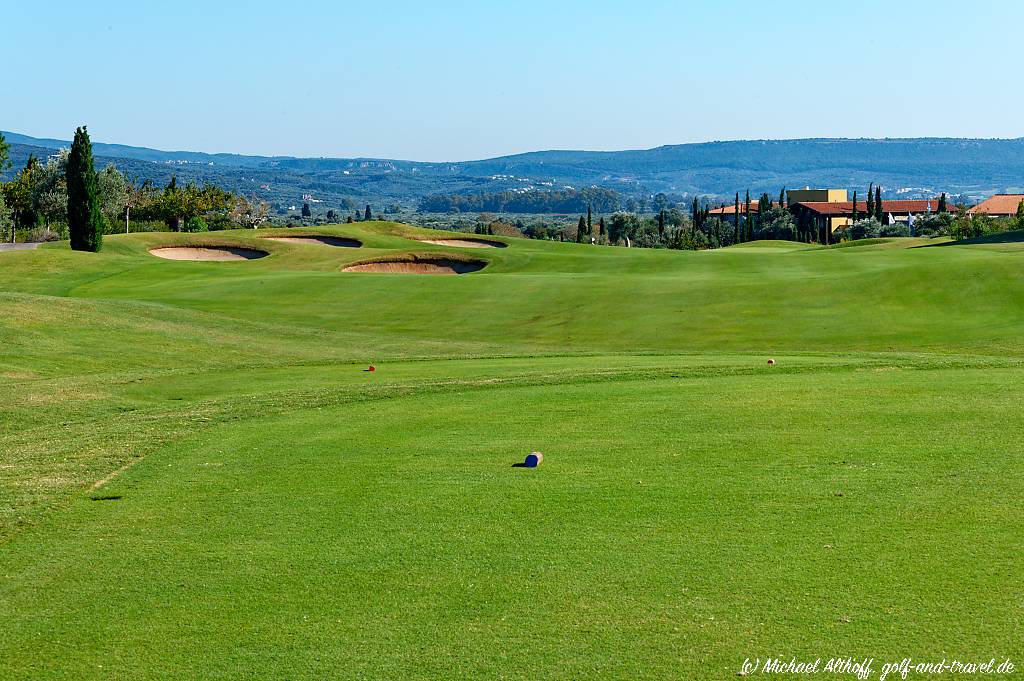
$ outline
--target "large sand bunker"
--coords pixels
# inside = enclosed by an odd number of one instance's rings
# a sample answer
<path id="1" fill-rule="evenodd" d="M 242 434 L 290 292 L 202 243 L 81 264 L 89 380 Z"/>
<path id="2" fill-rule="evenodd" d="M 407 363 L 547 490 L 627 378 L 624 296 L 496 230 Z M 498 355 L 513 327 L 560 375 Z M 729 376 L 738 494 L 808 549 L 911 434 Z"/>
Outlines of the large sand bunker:
<path id="1" fill-rule="evenodd" d="M 267 252 L 259 250 L 246 248 L 222 246 L 207 246 L 205 247 L 166 247 L 150 249 L 149 253 L 157 257 L 172 260 L 199 261 L 227 261 L 250 260 L 261 258 L 267 256 Z"/>
<path id="2" fill-rule="evenodd" d="M 453 275 L 475 272 L 483 269 L 487 263 L 480 261 L 466 261 L 443 258 L 415 258 L 417 259 L 387 260 L 355 264 L 344 268 L 342 272 L 358 272 L 410 274 Z"/>
<path id="3" fill-rule="evenodd" d="M 263 237 L 268 240 L 295 244 L 324 245 L 338 247 L 355 248 L 359 248 L 363 245 L 360 241 L 353 239 L 341 237 L 312 235 L 314 236 L 270 237 Z"/>
<path id="4" fill-rule="evenodd" d="M 445 246 L 469 248 L 506 248 L 507 244 L 500 242 L 482 239 L 464 238 L 459 238 L 455 239 L 415 239 L 423 243 Z"/>

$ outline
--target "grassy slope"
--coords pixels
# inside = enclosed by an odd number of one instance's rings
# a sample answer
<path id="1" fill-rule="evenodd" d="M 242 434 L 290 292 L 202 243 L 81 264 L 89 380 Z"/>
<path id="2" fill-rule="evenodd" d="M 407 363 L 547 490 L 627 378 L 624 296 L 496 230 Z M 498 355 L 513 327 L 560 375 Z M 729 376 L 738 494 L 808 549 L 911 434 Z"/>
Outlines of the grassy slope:
<path id="1" fill-rule="evenodd" d="M 746 654 L 923 654 L 951 648 L 961 656 L 1020 653 L 1022 601 L 1013 563 L 1022 547 L 1016 504 L 1024 484 L 1015 444 L 1023 433 L 1014 404 L 1021 385 L 1022 279 L 1019 252 L 992 246 L 915 249 L 803 249 L 788 245 L 690 254 L 515 241 L 509 249 L 471 252 L 492 262 L 483 273 L 450 279 L 337 273 L 343 263 L 404 250 L 450 252 L 400 239 L 405 228 L 384 224 L 319 230 L 361 237 L 367 246 L 354 251 L 263 242 L 274 257 L 246 263 L 172 263 L 148 257 L 145 248 L 172 242 L 251 243 L 254 233 L 116 236 L 98 257 L 52 248 L 0 255 L 0 401 L 9 407 L 0 413 L 0 611 L 0 653 L 11 676 L 245 676 L 245 668 L 276 676 L 730 677 Z M 513 459 L 536 446 L 549 456 L 535 473 L 509 468 Z M 141 462 L 97 490 L 89 487 L 123 465 Z M 381 363 L 376 375 L 360 371 L 369 360 Z"/>

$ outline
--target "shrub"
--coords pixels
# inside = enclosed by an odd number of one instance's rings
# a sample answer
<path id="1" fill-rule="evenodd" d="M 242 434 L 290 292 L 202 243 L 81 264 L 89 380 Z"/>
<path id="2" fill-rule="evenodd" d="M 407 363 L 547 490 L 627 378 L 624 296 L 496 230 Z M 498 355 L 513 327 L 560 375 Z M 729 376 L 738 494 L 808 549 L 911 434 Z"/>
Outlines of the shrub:
<path id="1" fill-rule="evenodd" d="M 868 219 L 860 220 L 847 228 L 845 231 L 847 236 L 851 240 L 858 240 L 868 238 L 876 238 L 880 236 L 882 225 L 873 217 Z"/>
<path id="2" fill-rule="evenodd" d="M 879 232 L 879 236 L 884 237 L 909 237 L 910 233 L 908 225 L 904 223 L 896 222 L 898 223 L 882 226 Z"/>
<path id="3" fill-rule="evenodd" d="M 947 212 L 945 213 L 935 213 L 915 216 L 915 222 L 914 229 L 915 233 L 925 236 L 938 235 L 945 235 L 950 226 L 954 221 L 954 216 Z"/>
<path id="4" fill-rule="evenodd" d="M 62 238 L 60 233 L 47 227 L 36 227 L 29 231 L 27 235 L 27 241 L 36 243 L 58 241 Z"/>
<path id="5" fill-rule="evenodd" d="M 218 213 L 207 217 L 207 227 L 209 231 L 216 231 L 237 229 L 238 225 L 231 220 L 227 215 Z"/>
<path id="6" fill-rule="evenodd" d="M 185 221 L 181 231 L 189 233 L 207 232 L 209 229 L 206 222 L 202 217 L 194 216 Z"/>

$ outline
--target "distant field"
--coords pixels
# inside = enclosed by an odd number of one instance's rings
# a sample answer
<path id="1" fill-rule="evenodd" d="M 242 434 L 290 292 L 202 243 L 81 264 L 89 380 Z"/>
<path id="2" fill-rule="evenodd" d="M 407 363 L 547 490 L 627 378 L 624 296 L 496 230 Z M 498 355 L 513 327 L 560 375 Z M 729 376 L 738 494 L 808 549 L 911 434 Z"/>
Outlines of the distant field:
<path id="1" fill-rule="evenodd" d="M 745 657 L 873 657 L 880 661 L 905 657 L 1024 658 L 1024 594 L 1021 577 L 1024 419 L 1018 409 L 1024 381 L 1024 256 L 1017 242 L 930 247 L 909 239 L 840 249 L 762 242 L 711 252 L 672 252 L 505 239 L 508 249 L 463 249 L 411 241 L 432 233 L 386 222 L 320 229 L 110 236 L 101 255 L 73 253 L 62 243 L 0 256 L 0 662 L 0 678 L 643 678 L 734 679 Z M 351 263 L 412 258 L 483 261 L 484 270 L 459 276 L 341 273 Z M 161 261 L 147 250 L 167 246 L 240 247 L 265 251 L 270 257 L 238 262 Z M 283 235 L 332 235 L 362 242 L 360 248 L 266 240 Z M 545 452 L 535 471 L 511 466 L 533 449 Z"/>

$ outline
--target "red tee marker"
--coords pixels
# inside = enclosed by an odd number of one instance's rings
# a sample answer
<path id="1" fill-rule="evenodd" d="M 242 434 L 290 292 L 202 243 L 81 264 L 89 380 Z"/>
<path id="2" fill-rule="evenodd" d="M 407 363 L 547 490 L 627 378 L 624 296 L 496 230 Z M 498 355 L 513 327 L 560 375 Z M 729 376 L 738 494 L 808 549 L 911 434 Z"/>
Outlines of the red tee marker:
<path id="1" fill-rule="evenodd" d="M 367 370 L 367 371 L 371 372 L 375 372 L 376 371 L 376 367 L 374 365 L 370 365 Z"/>

